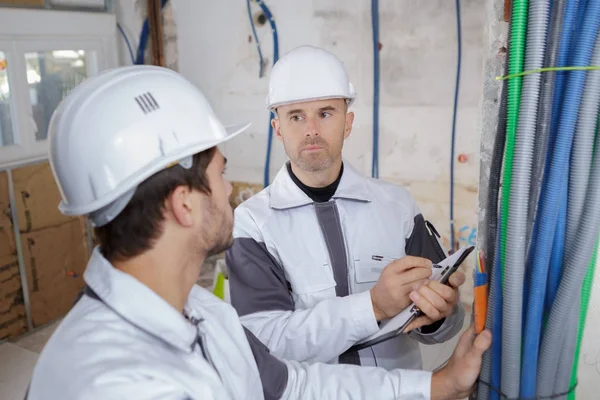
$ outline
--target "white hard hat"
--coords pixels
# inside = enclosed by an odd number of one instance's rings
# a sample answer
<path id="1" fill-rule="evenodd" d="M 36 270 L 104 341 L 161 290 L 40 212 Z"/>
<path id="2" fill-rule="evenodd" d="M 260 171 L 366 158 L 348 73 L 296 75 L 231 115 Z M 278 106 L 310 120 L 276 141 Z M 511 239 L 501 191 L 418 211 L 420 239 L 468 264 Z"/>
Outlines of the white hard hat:
<path id="1" fill-rule="evenodd" d="M 292 50 L 279 59 L 271 71 L 269 85 L 269 91 L 266 99 L 267 107 L 272 110 L 281 105 L 300 102 L 336 98 L 344 98 L 350 106 L 356 97 L 355 89 L 341 60 L 332 53 L 323 49 L 307 45 L 303 45 Z"/>
<path id="2" fill-rule="evenodd" d="M 191 166 L 191 156 L 222 143 L 245 130 L 250 124 L 225 128 L 217 118 L 208 102 L 200 90 L 177 73 L 165 68 L 143 65 L 112 69 L 90 78 L 79 85 L 64 99 L 54 113 L 49 126 L 50 164 L 62 198 L 58 209 L 65 215 L 90 215 L 93 225 L 98 226 L 108 223 L 120 213 L 130 200 L 139 184 L 157 172 L 178 162 L 187 169 Z"/>

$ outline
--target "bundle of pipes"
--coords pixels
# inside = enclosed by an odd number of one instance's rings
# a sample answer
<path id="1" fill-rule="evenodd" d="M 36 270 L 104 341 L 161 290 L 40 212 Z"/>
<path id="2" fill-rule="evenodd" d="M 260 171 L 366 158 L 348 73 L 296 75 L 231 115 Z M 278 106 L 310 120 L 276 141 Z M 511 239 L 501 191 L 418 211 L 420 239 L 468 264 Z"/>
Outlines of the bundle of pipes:
<path id="1" fill-rule="evenodd" d="M 486 327 L 493 332 L 493 347 L 485 354 L 477 395 L 477 399 L 503 399 L 574 398 L 579 350 L 585 322 L 600 234 L 600 150 L 593 150 L 599 145 L 598 122 L 600 111 L 600 70 L 594 67 L 600 66 L 600 0 L 513 0 L 510 27 L 507 65 L 503 84 L 500 114 L 490 175 L 488 199 L 488 233 L 485 241 L 486 271 L 491 278 Z"/>

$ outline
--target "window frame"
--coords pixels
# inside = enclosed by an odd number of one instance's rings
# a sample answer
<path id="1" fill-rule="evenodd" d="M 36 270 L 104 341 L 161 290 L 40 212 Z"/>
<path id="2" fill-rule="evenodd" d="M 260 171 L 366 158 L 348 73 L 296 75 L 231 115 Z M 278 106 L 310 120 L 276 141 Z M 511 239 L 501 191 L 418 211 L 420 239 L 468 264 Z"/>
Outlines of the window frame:
<path id="1" fill-rule="evenodd" d="M 30 101 L 25 58 L 25 53 L 61 50 L 84 50 L 86 54 L 86 66 L 88 78 L 106 69 L 118 66 L 116 19 L 115 14 L 100 12 L 81 12 L 46 10 L 2 9 L 0 16 L 0 50 L 6 55 L 8 80 L 10 89 L 10 100 L 11 116 L 15 145 L 0 146 L 0 170 L 43 160 L 48 159 L 48 140 L 36 141 L 32 105 Z"/>

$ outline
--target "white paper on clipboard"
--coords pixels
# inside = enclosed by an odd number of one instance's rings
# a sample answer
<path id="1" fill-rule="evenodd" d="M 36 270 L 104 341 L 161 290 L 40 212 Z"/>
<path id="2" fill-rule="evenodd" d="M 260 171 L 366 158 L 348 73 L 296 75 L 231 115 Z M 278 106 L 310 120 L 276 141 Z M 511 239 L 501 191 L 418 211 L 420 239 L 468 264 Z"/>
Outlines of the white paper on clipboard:
<path id="1" fill-rule="evenodd" d="M 358 344 L 372 341 L 397 331 L 404 326 L 414 313 L 415 304 L 413 303 L 396 316 L 388 320 L 381 322 L 379 331 L 372 335 L 357 343 Z M 440 280 L 443 271 L 448 267 L 453 267 L 455 264 L 464 262 L 464 253 L 468 251 L 470 253 L 473 249 L 473 247 L 466 247 L 460 249 L 450 256 L 434 265 L 432 276 L 428 279 L 433 280 Z"/>

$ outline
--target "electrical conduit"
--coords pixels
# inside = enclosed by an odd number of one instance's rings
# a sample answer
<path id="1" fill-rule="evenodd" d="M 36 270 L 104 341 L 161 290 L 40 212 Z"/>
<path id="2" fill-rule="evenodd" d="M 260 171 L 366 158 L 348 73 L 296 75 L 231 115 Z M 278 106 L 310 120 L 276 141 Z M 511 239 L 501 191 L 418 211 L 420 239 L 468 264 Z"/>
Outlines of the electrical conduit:
<path id="1" fill-rule="evenodd" d="M 519 373 L 521 377 L 521 396 L 530 397 L 526 393 L 535 392 L 527 386 L 531 378 L 529 369 L 521 367 L 521 354 L 523 291 L 525 277 L 527 244 L 526 242 L 532 167 L 541 81 L 541 73 L 524 76 L 515 146 L 509 201 L 507 243 L 504 264 L 507 268 L 504 275 L 503 297 L 505 304 L 503 319 L 503 336 L 510 332 L 510 348 L 503 347 L 509 359 L 503 362 L 507 368 L 511 368 L 511 376 L 505 376 L 504 364 L 502 378 L 503 386 L 511 386 L 510 391 L 502 391 L 509 397 L 518 397 L 519 383 Z M 527 29 L 525 70 L 539 69 L 543 66 L 546 44 L 546 37 L 549 24 L 550 0 L 532 0 L 529 4 L 529 9 Z M 538 343 L 538 338 L 525 337 L 523 347 L 527 347 Z M 523 366 L 529 361 L 523 354 Z M 504 385 L 505 380 L 511 382 Z"/>
<path id="2" fill-rule="evenodd" d="M 380 71 L 379 64 L 379 21 L 378 0 L 372 0 L 371 3 L 372 30 L 373 48 L 373 69 L 374 67 L 373 80 L 374 89 L 373 98 L 373 138 L 372 161 L 372 177 L 377 178 L 379 177 L 379 161 L 378 157 L 379 153 L 379 78 Z"/>
<path id="3" fill-rule="evenodd" d="M 585 193 L 587 189 L 594 146 L 594 133 L 596 129 L 596 118 L 600 103 L 600 71 L 590 71 L 587 76 L 573 144 L 571 158 L 579 160 L 571 165 L 569 176 L 569 189 L 568 212 L 566 228 L 567 241 L 565 245 L 568 249 L 573 246 L 573 241 L 581 221 L 584 197 L 580 193 Z M 564 338 L 562 349 L 563 353 L 560 358 L 557 375 L 555 380 L 554 393 L 564 393 L 569 391 L 571 384 L 571 377 L 577 347 L 579 314 L 581 297 L 576 295 L 575 303 L 569 315 L 569 319 L 566 325 L 567 333 Z M 592 66 L 600 64 L 600 46 L 597 45 L 591 61 Z M 580 11 L 577 16 L 584 17 L 584 4 L 580 3 Z M 579 20 L 577 26 L 583 25 L 583 20 Z M 558 281 L 554 289 L 554 292 L 558 289 Z M 560 207 L 566 207 L 565 203 Z"/>
<path id="4" fill-rule="evenodd" d="M 503 80 L 502 83 L 499 116 L 494 143 L 494 147 L 489 175 L 487 206 L 486 214 L 487 218 L 487 241 L 485 245 L 486 250 L 484 254 L 486 273 L 490 279 L 489 286 L 490 290 L 488 296 L 488 309 L 486 317 L 486 329 L 492 330 L 496 314 L 501 318 L 501 313 L 497 314 L 497 308 L 501 310 L 501 303 L 496 301 L 496 291 L 501 290 L 499 274 L 497 279 L 494 271 L 497 267 L 496 258 L 500 253 L 495 251 L 499 246 L 498 202 L 499 184 L 505 146 L 507 118 L 507 90 L 508 80 Z M 483 382 L 491 383 L 492 362 L 500 363 L 500 359 L 492 360 L 493 349 L 491 347 L 483 356 L 480 378 Z M 484 384 L 478 384 L 478 400 L 488 400 L 490 392 L 489 387 Z M 508 69 L 510 50 L 510 31 L 507 40 L 507 46 L 506 59 L 504 67 L 504 75 L 508 75 Z M 499 336 L 492 339 L 501 342 L 500 336 Z"/>
<path id="5" fill-rule="evenodd" d="M 553 245 L 548 277 L 547 298 L 545 309 L 547 313 L 551 308 L 557 292 L 562 274 L 566 242 L 566 238 L 572 242 L 575 236 L 575 230 L 579 223 L 580 213 L 583 206 L 583 196 L 573 196 L 574 193 L 584 193 L 587 187 L 592 154 L 594 121 L 583 125 L 592 128 L 592 134 L 577 132 L 581 122 L 578 118 L 573 144 L 573 148 L 570 157 L 582 156 L 581 161 L 576 163 L 567 162 L 568 173 L 563 172 L 563 187 L 568 187 L 569 190 L 563 192 L 561 197 L 558 221 Z M 570 375 L 576 347 L 579 304 L 579 297 L 572 307 L 568 320 L 565 326 L 566 333 L 563 337 L 561 360 L 555 381 L 553 393 L 565 393 L 569 391 Z M 579 0 L 574 34 L 571 47 L 575 45 L 580 33 L 585 13 L 586 0 Z M 588 154 L 583 154 L 581 147 L 576 154 L 577 141 L 582 142 L 581 138 L 586 136 L 592 140 L 588 140 Z M 586 90 L 589 94 L 587 82 L 582 99 L 581 107 L 585 108 L 590 99 L 586 99 Z M 574 189 L 572 179 L 579 179 L 580 189 Z M 574 52 L 570 51 L 567 63 L 572 64 Z M 594 110 L 598 104 L 592 100 Z M 578 205 L 573 208 L 574 202 Z M 579 113 L 581 117 L 581 108 Z"/>
<path id="6" fill-rule="evenodd" d="M 550 131 L 550 122 L 552 110 L 552 103 L 556 73 L 555 71 L 551 71 L 542 74 L 542 83 L 538 114 L 538 119 L 531 184 L 528 221 L 527 242 L 531 248 L 532 233 L 540 192 L 548 143 L 548 138 Z M 551 12 L 550 24 L 545 62 L 543 67 L 556 67 L 559 50 L 561 30 L 563 22 L 566 0 L 554 0 Z M 530 249 L 528 249 L 528 254 L 531 254 Z M 532 265 L 529 261 L 527 265 Z"/>
<path id="7" fill-rule="evenodd" d="M 569 176 L 569 190 L 568 213 L 566 230 L 567 234 L 566 249 L 573 249 L 577 232 L 581 225 L 585 196 L 589 182 L 591 165 L 593 157 L 595 136 L 597 125 L 597 118 L 600 107 L 600 71 L 588 71 L 578 117 L 571 156 L 573 160 Z M 580 299 L 577 295 L 567 326 L 568 333 L 565 337 L 564 350 L 570 358 L 561 357 L 561 361 L 555 383 L 555 392 L 561 393 L 569 390 L 574 355 L 577 343 L 577 325 Z M 591 60 L 591 65 L 600 65 L 600 40 L 597 39 L 595 48 Z"/>
<path id="8" fill-rule="evenodd" d="M 556 349 L 560 347 L 564 334 L 564 326 L 584 280 L 594 247 L 600 228 L 600 196 L 600 153 L 595 151 L 588 191 L 572 195 L 586 196 L 582 214 L 587 217 L 582 219 L 572 246 L 566 248 L 564 271 L 555 301 L 549 314 L 548 325 L 557 329 L 547 329 L 542 340 L 537 381 L 538 395 L 549 395 L 553 388 L 560 354 Z M 553 185 L 562 181 L 561 173 L 565 168 L 564 164 L 570 154 L 575 127 L 587 73 L 586 71 L 572 71 L 569 76 L 568 84 L 566 89 L 559 129 L 556 139 L 556 149 L 552 155 L 549 187 L 560 193 L 561 188 Z M 585 12 L 584 22 L 581 28 L 581 33 L 573 60 L 574 65 L 589 65 L 594 45 L 600 46 L 597 40 L 600 23 L 600 0 L 589 0 Z M 552 219 L 554 206 L 543 200 L 542 209 L 548 204 L 548 218 L 544 218 L 543 222 Z M 586 109 L 581 109 L 581 118 L 585 117 Z M 580 159 L 574 158 L 573 163 L 580 163 Z"/>
<path id="9" fill-rule="evenodd" d="M 502 328 L 502 346 L 501 391 L 510 398 L 519 396 L 519 382 L 521 359 L 521 318 L 514 318 L 522 313 L 522 268 L 511 264 L 509 268 L 503 268 L 501 282 L 503 303 Z M 501 259 L 503 267 L 509 265 L 506 260 L 508 227 L 511 203 L 512 175 L 515 141 L 520 101 L 522 78 L 518 77 L 509 81 L 508 88 L 508 113 L 506 146 L 502 195 Z M 523 71 L 524 50 L 527 25 L 527 16 L 528 0 L 513 0 L 511 32 L 511 39 L 514 44 L 509 62 L 509 74 L 515 74 Z M 509 259 L 514 258 L 513 253 L 509 251 Z M 524 237 L 520 239 L 524 241 Z"/>
<path id="10" fill-rule="evenodd" d="M 561 193 L 564 189 L 563 173 L 567 170 L 575 119 L 571 119 L 563 113 L 560 118 L 562 93 L 561 73 L 557 73 L 552 110 L 552 120 L 546 164 L 532 241 L 530 260 L 531 264 L 526 287 L 527 299 L 525 314 L 522 383 L 521 397 L 533 398 L 536 393 L 539 348 L 546 295 L 549 266 L 559 213 Z M 566 5 L 558 62 L 559 66 L 566 62 L 571 35 L 564 32 L 569 31 L 575 16 L 576 7 L 572 6 L 573 2 L 569 1 Z M 573 88 L 568 87 L 570 101 L 577 103 L 575 110 L 578 108 L 581 94 L 573 93 Z M 561 135 L 557 136 L 555 124 L 561 122 Z M 573 128 L 568 130 L 567 121 L 573 121 Z M 565 103 L 565 107 L 571 107 L 575 104 Z M 549 390 L 554 388 L 551 384 Z"/>
<path id="11" fill-rule="evenodd" d="M 584 282 L 581 295 L 581 309 L 579 318 L 579 322 L 577 342 L 570 383 L 570 387 L 574 387 L 577 381 L 578 365 L 580 352 L 583 336 L 588 308 L 591 295 L 591 287 L 593 282 L 600 243 L 600 237 L 596 244 L 596 245 Z M 575 400 L 575 392 L 569 393 L 568 400 Z"/>

